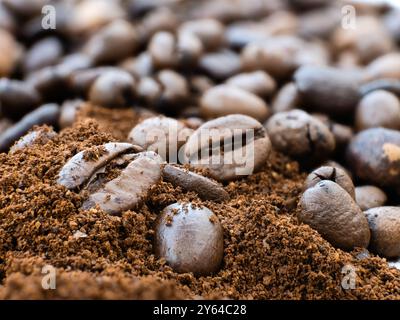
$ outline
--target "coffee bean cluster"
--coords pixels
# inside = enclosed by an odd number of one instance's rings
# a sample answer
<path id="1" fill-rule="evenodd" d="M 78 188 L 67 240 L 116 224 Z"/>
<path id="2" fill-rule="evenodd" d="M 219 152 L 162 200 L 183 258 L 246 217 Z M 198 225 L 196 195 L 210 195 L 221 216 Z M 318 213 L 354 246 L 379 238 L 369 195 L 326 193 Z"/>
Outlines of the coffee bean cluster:
<path id="1" fill-rule="evenodd" d="M 183 190 L 196 193 L 201 200 L 228 203 L 230 196 L 225 187 L 230 182 L 253 174 L 265 167 L 271 152 L 280 152 L 299 161 L 302 170 L 309 172 L 298 206 L 298 219 L 317 231 L 334 246 L 346 250 L 362 246 L 383 257 L 396 258 L 400 256 L 400 218 L 398 198 L 400 191 L 400 35 L 396 11 L 384 6 L 374 6 L 356 3 L 357 28 L 342 28 L 341 5 L 335 1 L 275 0 L 137 1 L 80 0 L 72 3 L 66 0 L 2 0 L 0 7 L 0 151 L 14 153 L 53 141 L 59 130 L 72 126 L 79 112 L 88 104 L 117 111 L 121 109 L 146 110 L 148 117 L 132 127 L 126 139 L 76 151 L 59 172 L 56 183 L 83 196 L 82 210 L 100 210 L 115 215 L 140 206 L 161 180 Z M 223 230 L 218 218 L 209 208 L 192 203 L 174 203 L 159 212 L 155 227 L 155 254 L 164 259 L 175 271 L 206 275 L 219 271 L 223 258 Z M 56 10 L 56 28 L 42 28 L 42 6 L 51 4 Z M 210 131 L 220 137 L 213 142 Z"/>

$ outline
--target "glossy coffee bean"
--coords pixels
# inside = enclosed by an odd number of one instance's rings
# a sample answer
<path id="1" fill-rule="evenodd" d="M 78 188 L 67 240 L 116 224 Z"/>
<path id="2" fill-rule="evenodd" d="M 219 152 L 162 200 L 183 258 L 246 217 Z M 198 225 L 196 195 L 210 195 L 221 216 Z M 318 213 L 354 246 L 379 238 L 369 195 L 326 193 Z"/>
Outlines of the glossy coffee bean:
<path id="1" fill-rule="evenodd" d="M 366 68 L 365 73 L 365 81 L 369 81 L 374 80 L 388 78 L 396 79 L 400 79 L 400 53 L 392 52 L 381 56 L 372 61 Z"/>
<path id="2" fill-rule="evenodd" d="M 230 78 L 225 83 L 229 85 L 235 86 L 255 94 L 261 97 L 271 96 L 275 91 L 277 86 L 276 81 L 264 71 L 254 71 L 256 72 L 242 73 L 234 76 Z"/>
<path id="3" fill-rule="evenodd" d="M 0 29 L 0 53 L 1 51 L 0 60 L 0 77 L 6 77 L 11 75 L 15 68 L 21 56 L 22 52 L 20 46 L 11 34 L 4 30 Z"/>
<path id="4" fill-rule="evenodd" d="M 293 82 L 291 82 L 284 85 L 275 96 L 273 100 L 271 105 L 273 113 L 283 112 L 298 108 L 301 106 L 301 100 L 300 95 L 296 86 Z"/>
<path id="5" fill-rule="evenodd" d="M 182 273 L 191 272 L 197 275 L 209 275 L 218 271 L 220 267 L 223 257 L 224 246 L 223 237 L 223 230 L 218 218 L 212 211 L 205 207 L 199 207 L 190 203 L 175 203 L 165 208 L 160 215 L 156 223 L 155 236 L 155 249 L 157 257 L 164 258 L 174 271 Z"/>
<path id="6" fill-rule="evenodd" d="M 356 201 L 362 210 L 367 210 L 375 207 L 379 207 L 384 205 L 387 201 L 387 197 L 383 190 L 375 186 L 369 185 L 359 186 L 355 188 L 355 193 Z"/>
<path id="7" fill-rule="evenodd" d="M 354 137 L 347 150 L 347 158 L 348 162 L 356 176 L 379 186 L 400 186 L 400 132 L 394 130 L 382 128 L 372 128 L 360 132 Z"/>
<path id="8" fill-rule="evenodd" d="M 400 100 L 393 94 L 389 92 L 381 90 L 377 90 L 370 93 L 363 97 L 356 109 L 355 122 L 355 126 L 359 131 L 370 128 L 379 127 L 383 127 L 396 130 L 400 129 Z"/>
<path id="9" fill-rule="evenodd" d="M 271 150 L 271 142 L 262 125 L 256 119 L 243 115 L 236 114 L 218 118 L 205 123 L 196 130 L 189 138 L 184 149 L 184 162 L 196 167 L 207 169 L 211 177 L 219 181 L 227 181 L 241 178 L 241 177 L 253 174 L 263 166 L 268 158 Z"/>
<path id="10" fill-rule="evenodd" d="M 94 68 L 87 68 L 73 71 L 68 78 L 68 84 L 69 88 L 77 94 L 85 96 L 89 91 L 90 88 L 97 78 L 104 74 L 108 72 L 116 71 L 120 71 L 120 69 L 113 67 L 96 67 Z"/>
<path id="11" fill-rule="evenodd" d="M 292 156 L 301 157 L 309 156 L 322 158 L 328 156 L 335 148 L 335 138 L 326 125 L 316 118 L 301 110 L 294 109 L 290 111 L 278 113 L 272 116 L 266 123 L 266 128 L 274 148 L 284 153 Z"/>
<path id="12" fill-rule="evenodd" d="M 355 188 L 352 180 L 347 173 L 347 172 L 342 169 L 335 167 L 325 166 L 321 166 L 309 174 L 306 179 L 304 186 L 305 190 L 309 188 L 313 187 L 318 183 L 323 180 L 328 180 L 332 181 L 336 183 L 349 193 L 349 195 L 355 200 Z"/>
<path id="13" fill-rule="evenodd" d="M 351 250 L 357 247 L 365 248 L 369 245 L 370 235 L 368 221 L 361 210 L 350 195 L 341 187 L 333 181 L 326 180 L 322 180 L 313 187 L 306 190 L 300 199 L 299 206 L 300 211 L 298 217 L 300 221 L 309 225 L 316 230 L 328 241 L 334 246 L 346 250 Z"/>
<path id="14" fill-rule="evenodd" d="M 205 54 L 202 56 L 199 62 L 199 66 L 206 74 L 215 79 L 219 80 L 223 80 L 228 78 L 241 71 L 241 63 L 240 56 L 236 53 L 227 49 L 223 49 L 218 51 Z"/>
<path id="15" fill-rule="evenodd" d="M 370 247 L 372 251 L 382 257 L 389 258 L 396 258 L 400 256 L 400 207 L 385 206 L 383 207 L 378 207 L 367 210 L 365 214 L 368 220 L 371 231 L 371 240 Z"/>
<path id="16" fill-rule="evenodd" d="M 56 137 L 57 133 L 53 131 L 54 130 L 46 126 L 44 127 L 40 127 L 36 128 L 25 135 L 18 140 L 10 149 L 9 153 L 14 153 L 20 150 L 25 150 L 23 149 L 28 148 L 34 145 L 43 145 L 47 143 L 48 141 L 52 140 Z"/>
<path id="17" fill-rule="evenodd" d="M 201 98 L 200 105 L 202 115 L 206 118 L 210 119 L 231 114 L 242 114 L 250 116 L 260 121 L 265 121 L 270 114 L 269 106 L 260 98 L 252 93 L 249 92 L 235 86 L 227 85 L 218 85 L 206 91 Z"/>

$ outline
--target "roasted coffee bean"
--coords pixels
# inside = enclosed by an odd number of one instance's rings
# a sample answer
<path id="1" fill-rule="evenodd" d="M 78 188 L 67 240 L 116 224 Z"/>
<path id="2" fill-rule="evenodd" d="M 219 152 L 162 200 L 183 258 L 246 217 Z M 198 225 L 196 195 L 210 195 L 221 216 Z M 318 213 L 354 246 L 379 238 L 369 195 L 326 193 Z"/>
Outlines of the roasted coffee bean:
<path id="1" fill-rule="evenodd" d="M 332 115 L 345 114 L 349 114 L 355 109 L 360 98 L 359 87 L 357 80 L 344 71 L 330 67 L 304 66 L 297 71 L 294 77 L 297 88 L 300 93 L 302 101 L 307 105 L 315 110 Z"/>
<path id="2" fill-rule="evenodd" d="M 52 140 L 56 137 L 57 133 L 53 131 L 54 130 L 46 126 L 43 127 L 39 127 L 35 128 L 27 134 L 20 138 L 10 149 L 9 153 L 14 153 L 25 148 L 28 148 L 34 145 L 43 145 L 47 143 L 48 141 Z"/>
<path id="3" fill-rule="evenodd" d="M 12 121 L 6 118 L 0 118 L 0 135 L 9 128 L 13 125 Z"/>
<path id="4" fill-rule="evenodd" d="M 194 116 L 181 120 L 188 128 L 195 130 L 199 128 L 200 126 L 204 124 L 204 120 L 198 117 L 192 117 Z"/>
<path id="5" fill-rule="evenodd" d="M 16 23 L 15 18 L 8 8 L 5 7 L 3 3 L 0 3 L 0 29 L 3 29 L 11 33 L 14 33 L 16 29 Z"/>
<path id="6" fill-rule="evenodd" d="M 169 182 L 173 185 L 181 188 L 185 191 L 191 191 L 196 192 L 201 199 L 206 200 L 210 200 L 218 202 L 225 201 L 229 199 L 229 195 L 220 184 L 211 180 L 208 178 L 185 169 L 170 165 L 166 165 L 163 170 L 163 180 Z"/>
<path id="7" fill-rule="evenodd" d="M 265 121 L 271 113 L 268 105 L 260 98 L 254 94 L 237 87 L 229 85 L 218 85 L 206 91 L 203 95 L 200 102 L 201 113 L 205 118 L 210 119 L 231 114 L 242 114 L 250 116 L 260 121 Z"/>
<path id="8" fill-rule="evenodd" d="M 59 106 L 56 104 L 46 104 L 25 115 L 25 116 L 11 127 L 6 130 L 0 134 L 0 151 L 6 151 L 12 144 L 36 125 L 42 125 L 44 124 L 56 126 L 59 115 Z"/>
<path id="9" fill-rule="evenodd" d="M 139 30 L 142 42 L 146 42 L 156 33 L 160 31 L 174 32 L 178 28 L 179 22 L 177 15 L 170 8 L 166 7 L 160 7 L 151 11 L 143 18 L 142 22 L 139 26 Z"/>
<path id="10" fill-rule="evenodd" d="M 302 10 L 306 9 L 308 10 L 318 8 L 327 5 L 331 1 L 327 0 L 289 0 L 289 4 L 293 7 L 297 9 L 302 9 Z"/>
<path id="11" fill-rule="evenodd" d="M 400 208 L 392 206 L 386 206 L 373 208 L 365 211 L 365 214 L 368 220 L 371 232 L 371 240 L 370 247 L 372 251 L 381 256 L 387 258 L 396 258 L 400 256 Z"/>
<path id="12" fill-rule="evenodd" d="M 335 138 L 326 125 L 316 118 L 301 110 L 294 109 L 290 111 L 278 113 L 272 116 L 266 123 L 266 128 L 274 148 L 286 154 L 297 157 L 302 157 L 309 156 L 323 158 L 332 153 L 335 148 Z"/>
<path id="13" fill-rule="evenodd" d="M 355 199 L 355 188 L 352 180 L 347 173 L 347 172 L 337 167 L 321 166 L 309 174 L 306 179 L 304 186 L 304 190 L 313 187 L 318 183 L 323 180 L 328 180 L 332 181 L 336 183 L 349 193 L 352 198 Z"/>
<path id="14" fill-rule="evenodd" d="M 36 15 L 40 13 L 42 9 L 48 2 L 47 0 L 36 0 L 32 1 L 26 0 L 4 0 L 3 3 L 10 11 L 19 16 L 27 18 Z"/>
<path id="15" fill-rule="evenodd" d="M 265 26 L 259 23 L 245 21 L 243 22 L 236 22 L 229 25 L 226 29 L 225 36 L 229 46 L 235 48 L 242 48 L 249 44 L 249 43 L 253 43 L 265 41 L 271 36 L 269 33 L 266 33 Z"/>
<path id="16" fill-rule="evenodd" d="M 323 180 L 318 183 L 313 187 L 306 190 L 300 199 L 299 206 L 300 211 L 298 217 L 300 221 L 309 225 L 316 230 L 328 241 L 334 246 L 346 250 L 351 250 L 357 247 L 368 247 L 370 236 L 368 221 L 361 210 L 350 195 L 341 187 L 333 181 Z"/>
<path id="17" fill-rule="evenodd" d="M 300 15 L 298 27 L 299 31 L 298 30 L 299 35 L 307 39 L 318 38 L 329 39 L 336 27 L 340 24 L 342 17 L 341 13 L 338 7 L 334 6 L 327 6 L 319 9 L 308 11 Z"/>
<path id="18" fill-rule="evenodd" d="M 197 95 L 201 96 L 203 94 L 208 90 L 212 88 L 215 84 L 210 78 L 206 76 L 198 75 L 199 76 L 194 76 L 189 79 L 189 83 L 191 91 L 192 91 Z"/>
<path id="19" fill-rule="evenodd" d="M 376 207 L 382 206 L 387 202 L 387 197 L 383 190 L 375 186 L 369 185 L 364 186 L 359 186 L 355 188 L 355 195 L 357 203 L 363 211 Z"/>
<path id="20" fill-rule="evenodd" d="M 370 93 L 378 90 L 382 90 L 390 92 L 400 97 L 400 79 L 378 79 L 380 80 L 376 80 L 369 82 L 366 83 L 360 87 L 360 94 L 363 96 L 370 94 Z"/>
<path id="21" fill-rule="evenodd" d="M 243 73 L 239 74 L 232 77 L 227 80 L 226 84 L 235 86 L 255 94 L 261 97 L 264 97 L 272 95 L 275 92 L 277 85 L 274 79 L 265 72 L 263 71 L 253 71 L 255 72 Z"/>
<path id="22" fill-rule="evenodd" d="M 114 67 L 95 67 L 97 68 L 92 68 L 73 71 L 70 75 L 68 79 L 68 84 L 71 89 L 78 94 L 82 95 L 86 95 L 89 91 L 90 88 L 97 78 L 106 73 L 115 71 L 117 72 L 122 70 Z"/>
<path id="23" fill-rule="evenodd" d="M 380 186 L 400 186 L 400 132 L 395 130 L 380 128 L 372 128 L 360 132 L 354 137 L 347 150 L 347 158 L 348 162 L 356 176 L 364 180 L 371 182 Z"/>
<path id="24" fill-rule="evenodd" d="M 152 117 L 143 121 L 134 127 L 129 134 L 128 139 L 130 142 L 143 148 L 144 150 L 153 151 L 159 154 L 164 160 L 168 160 L 168 162 L 177 162 L 178 158 L 178 153 L 180 149 L 186 142 L 193 130 L 185 127 L 183 123 L 172 118 L 164 117 Z"/>
<path id="25" fill-rule="evenodd" d="M 337 168 L 345 172 L 351 179 L 353 178 L 352 174 L 353 173 L 344 167 L 344 166 L 337 162 L 333 160 L 328 160 L 324 162 L 323 161 L 322 166 L 325 166 Z"/>
<path id="26" fill-rule="evenodd" d="M 400 80 L 400 53 L 394 52 L 379 57 L 374 60 L 366 67 L 365 74 L 365 82 L 375 80 L 388 78 L 386 79 L 395 79 Z"/>
<path id="27" fill-rule="evenodd" d="M 400 129 L 400 100 L 392 93 L 382 90 L 377 90 L 365 95 L 357 106 L 355 118 L 355 125 L 358 131 L 370 128 L 379 127 L 383 127 L 391 129 Z"/>
<path id="28" fill-rule="evenodd" d="M 138 206 L 144 201 L 153 185 L 157 184 L 161 178 L 161 164 L 162 160 L 155 152 L 143 152 L 136 155 L 126 168 L 122 170 L 118 177 L 108 182 L 96 192 L 90 194 L 87 200 L 83 203 L 82 208 L 86 210 L 98 205 L 100 209 L 110 214 L 117 215 L 124 211 L 132 209 Z"/>
<path id="29" fill-rule="evenodd" d="M 207 168 L 211 177 L 219 181 L 228 181 L 252 174 L 261 168 L 265 163 L 269 156 L 271 149 L 271 142 L 262 125 L 256 120 L 248 116 L 235 114 L 219 118 L 206 122 L 195 131 L 189 138 L 184 149 L 184 157 L 183 162 L 188 163 L 194 167 Z"/>
<path id="30" fill-rule="evenodd" d="M 4 30 L 0 29 L 0 53 L 1 51 L 0 60 L 0 77 L 6 77 L 10 75 L 14 70 L 22 54 L 22 50 L 18 43 L 11 34 Z"/>
<path id="31" fill-rule="evenodd" d="M 146 51 L 145 51 L 135 57 L 131 57 L 123 61 L 120 65 L 121 68 L 128 72 L 133 76 L 137 78 L 146 77 L 150 77 L 153 73 L 153 66 L 152 59 L 148 52 Z"/>
<path id="32" fill-rule="evenodd" d="M 197 207 L 193 204 L 189 203 L 175 203 L 165 208 L 159 217 L 156 223 L 155 238 L 155 251 L 157 256 L 165 259 L 175 272 L 185 273 L 190 271 L 196 275 L 209 275 L 219 270 L 223 257 L 224 248 L 223 237 L 223 230 L 218 218 L 212 211 L 205 207 Z"/>
<path id="33" fill-rule="evenodd" d="M 82 108 L 84 101 L 79 99 L 75 99 L 77 100 L 66 100 L 61 107 L 60 114 L 58 122 L 58 126 L 62 129 L 72 126 L 76 119 L 76 115 L 78 110 Z"/>
<path id="34" fill-rule="evenodd" d="M 227 49 L 223 49 L 218 51 L 209 53 L 203 55 L 199 62 L 199 67 L 207 74 L 213 78 L 219 80 L 223 80 L 228 78 L 241 71 L 241 60 L 239 55 L 232 51 Z"/>
<path id="35" fill-rule="evenodd" d="M 121 108 L 131 106 L 133 102 L 135 93 L 135 81 L 133 77 L 125 71 L 119 70 L 117 71 L 109 71 L 103 74 L 96 79 L 90 88 L 88 98 L 92 104 L 110 108 Z"/>
<path id="36" fill-rule="evenodd" d="M 274 98 L 271 105 L 273 113 L 283 112 L 298 108 L 301 106 L 301 99 L 296 85 L 292 81 L 283 86 Z"/>

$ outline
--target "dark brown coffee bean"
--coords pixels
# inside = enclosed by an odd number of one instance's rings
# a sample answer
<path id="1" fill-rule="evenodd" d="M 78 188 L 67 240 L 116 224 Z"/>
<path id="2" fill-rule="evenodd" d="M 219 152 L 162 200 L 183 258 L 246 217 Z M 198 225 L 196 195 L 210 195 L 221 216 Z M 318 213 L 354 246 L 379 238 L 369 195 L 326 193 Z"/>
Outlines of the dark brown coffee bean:
<path id="1" fill-rule="evenodd" d="M 132 105 L 135 93 L 135 80 L 130 74 L 122 70 L 110 71 L 103 74 L 96 79 L 90 88 L 88 96 L 89 100 L 92 104 L 110 108 L 120 108 L 127 107 Z"/>
<path id="2" fill-rule="evenodd" d="M 400 97 L 400 79 L 378 79 L 380 80 L 376 80 L 369 82 L 366 83 L 360 87 L 360 94 L 363 96 L 367 95 L 373 92 L 378 90 L 382 90 L 390 92 Z"/>
<path id="3" fill-rule="evenodd" d="M 289 4 L 296 9 L 302 9 L 302 10 L 306 9 L 308 10 L 318 8 L 324 6 L 325 6 L 331 2 L 328 0 L 289 0 Z"/>
<path id="4" fill-rule="evenodd" d="M 400 132 L 394 130 L 382 128 L 372 128 L 360 132 L 354 137 L 347 150 L 347 160 L 356 176 L 362 179 L 381 186 L 400 186 Z"/>
<path id="5" fill-rule="evenodd" d="M 277 86 L 276 81 L 269 75 L 263 71 L 253 71 L 255 72 L 243 73 L 239 74 L 232 77 L 227 80 L 226 84 L 235 86 L 255 94 L 261 97 L 271 96 L 275 91 Z"/>
<path id="6" fill-rule="evenodd" d="M 241 71 L 241 60 L 239 55 L 232 51 L 226 49 L 222 49 L 222 50 L 205 54 L 202 57 L 199 62 L 199 67 L 206 73 L 213 78 L 218 80 L 222 80 L 226 79 L 235 74 Z"/>
<path id="7" fill-rule="evenodd" d="M 266 128 L 274 148 L 284 153 L 292 156 L 301 157 L 310 156 L 322 158 L 332 153 L 335 148 L 335 139 L 329 128 L 316 118 L 301 110 L 294 109 L 290 111 L 278 113 L 272 116 L 266 123 Z"/>
<path id="8" fill-rule="evenodd" d="M 159 217 L 156 223 L 155 236 L 155 249 L 157 257 L 164 258 L 174 271 L 182 273 L 191 272 L 197 275 L 208 275 L 218 271 L 222 262 L 224 249 L 223 236 L 223 230 L 218 218 L 212 211 L 205 207 L 197 207 L 190 203 L 175 203 L 165 208 Z"/>
<path id="9" fill-rule="evenodd" d="M 139 56 L 129 58 L 123 61 L 120 65 L 121 68 L 128 72 L 133 76 L 137 78 L 148 77 L 152 75 L 153 73 L 153 66 L 152 59 L 148 52 L 146 51 L 138 55 Z"/>
<path id="10" fill-rule="evenodd" d="M 0 135 L 9 128 L 13 125 L 13 123 L 10 119 L 4 118 L 0 118 Z"/>
<path id="11" fill-rule="evenodd" d="M 374 60 L 366 67 L 365 76 L 365 82 L 369 81 L 381 79 L 395 79 L 400 80 L 400 53 L 396 52 L 393 52 L 379 57 Z"/>
<path id="12" fill-rule="evenodd" d="M 358 131 L 370 128 L 379 127 L 383 127 L 391 129 L 400 129 L 400 100 L 393 94 L 389 92 L 381 90 L 377 90 L 365 95 L 357 106 L 355 118 L 355 125 Z"/>
<path id="13" fill-rule="evenodd" d="M 7 130 L 0 134 L 0 151 L 6 151 L 12 144 L 36 125 L 41 125 L 45 124 L 53 126 L 57 124 L 57 122 L 59 115 L 59 106 L 56 104 L 46 104 L 25 115 L 24 117 Z"/>
<path id="14" fill-rule="evenodd" d="M 254 94 L 237 87 L 229 85 L 218 85 L 206 91 L 203 95 L 200 102 L 201 113 L 205 118 L 210 119 L 231 114 L 242 114 L 250 116 L 260 121 L 265 121 L 270 114 L 269 108 L 263 100 Z"/>
<path id="15" fill-rule="evenodd" d="M 219 181 L 228 181 L 252 174 L 261 168 L 265 163 L 269 156 L 271 149 L 271 142 L 262 125 L 256 120 L 248 116 L 235 114 L 219 118 L 206 122 L 195 131 L 189 138 L 184 149 L 184 157 L 183 162 L 188 163 L 193 166 L 208 169 L 210 176 Z"/>
<path id="16" fill-rule="evenodd" d="M 364 186 L 359 186 L 355 188 L 355 195 L 357 203 L 363 211 L 376 207 L 382 206 L 387 202 L 387 197 L 383 190 L 375 186 L 369 185 Z"/>
<path id="17" fill-rule="evenodd" d="M 122 170 L 118 177 L 108 182 L 101 188 L 95 192 L 90 194 L 87 200 L 83 203 L 82 208 L 87 210 L 97 205 L 102 210 L 110 214 L 116 215 L 120 214 L 124 211 L 132 209 L 138 206 L 144 201 L 153 185 L 157 184 L 161 177 L 161 164 L 162 160 L 155 152 L 143 152 L 136 155 L 126 168 Z"/>
<path id="18" fill-rule="evenodd" d="M 86 95 L 89 91 L 90 88 L 97 78 L 104 74 L 108 72 L 116 71 L 120 71 L 120 69 L 113 67 L 95 67 L 97 68 L 92 68 L 73 71 L 69 77 L 68 82 L 69 82 L 69 86 L 72 90 L 78 94 L 82 95 Z"/>
<path id="19" fill-rule="evenodd" d="M 119 155 L 128 151 L 133 151 L 137 150 L 136 146 L 128 143 L 123 143 L 111 142 L 103 145 L 96 146 L 90 149 L 81 151 L 75 155 L 64 165 L 59 174 L 58 184 L 62 185 L 69 189 L 74 189 L 80 186 L 91 177 L 94 172 L 105 165 L 105 164 Z"/>
<path id="20" fill-rule="evenodd" d="M 166 165 L 163 170 L 163 180 L 169 182 L 173 185 L 181 188 L 186 191 L 191 191 L 196 192 L 201 199 L 206 200 L 212 200 L 218 202 L 225 201 L 229 199 L 229 195 L 220 184 L 211 180 L 210 179 L 185 169 L 170 165 Z"/>
<path id="21" fill-rule="evenodd" d="M 329 39 L 336 27 L 340 24 L 342 16 L 339 8 L 335 6 L 330 6 L 308 11 L 304 13 L 299 16 L 299 32 L 298 30 L 299 35 L 305 38 L 309 39 L 316 38 Z"/>
<path id="22" fill-rule="evenodd" d="M 313 187 L 318 183 L 323 180 L 328 180 L 332 181 L 336 183 L 349 193 L 352 198 L 355 199 L 355 188 L 352 179 L 348 176 L 347 172 L 337 167 L 321 166 L 309 174 L 306 179 L 304 186 L 304 190 Z"/>
<path id="23" fill-rule="evenodd" d="M 200 19 L 196 20 L 193 20 L 182 23 L 179 29 L 182 32 L 189 32 L 194 34 L 202 41 L 203 46 L 206 50 L 213 51 L 221 47 L 224 43 L 224 25 L 217 20 L 213 19 Z"/>
<path id="24" fill-rule="evenodd" d="M 76 119 L 76 115 L 79 109 L 81 109 L 84 104 L 83 100 L 75 99 L 77 100 L 66 100 L 61 107 L 60 114 L 58 122 L 60 129 L 63 129 L 72 126 Z"/>
<path id="25" fill-rule="evenodd" d="M 358 82 L 347 73 L 341 70 L 328 67 L 308 66 L 304 66 L 297 71 L 294 76 L 296 85 L 305 104 L 318 111 L 334 115 L 351 113 L 355 109 L 360 98 Z"/>
<path id="26" fill-rule="evenodd" d="M 300 199 L 299 206 L 300 211 L 298 217 L 300 221 L 309 225 L 316 230 L 328 241 L 334 246 L 347 250 L 351 250 L 356 247 L 360 247 L 364 248 L 368 247 L 370 236 L 368 221 L 361 210 L 349 194 L 341 187 L 333 181 L 323 180 L 318 183 L 313 187 L 306 190 Z"/>
<path id="27" fill-rule="evenodd" d="M 28 0 L 4 0 L 3 3 L 10 11 L 19 16 L 27 18 L 39 14 L 41 11 L 43 6 L 44 6 L 49 2 L 46 0 L 36 0 L 32 1 Z"/>
<path id="28" fill-rule="evenodd" d="M 385 258 L 395 258 L 400 256 L 400 207 L 386 206 L 384 207 L 378 207 L 367 210 L 365 214 L 368 220 L 371 231 L 371 241 L 370 246 L 372 251 Z"/>
<path id="29" fill-rule="evenodd" d="M 56 137 L 57 133 L 53 131 L 54 130 L 46 126 L 42 126 L 44 127 L 39 127 L 35 128 L 27 134 L 20 138 L 10 149 L 9 153 L 14 153 L 20 150 L 31 147 L 33 145 L 43 145 L 47 143 L 48 141 L 52 140 Z"/>
<path id="30" fill-rule="evenodd" d="M 298 108 L 301 106 L 301 100 L 300 95 L 297 89 L 297 87 L 292 81 L 283 86 L 273 99 L 272 104 L 272 109 L 273 113 L 283 112 Z"/>

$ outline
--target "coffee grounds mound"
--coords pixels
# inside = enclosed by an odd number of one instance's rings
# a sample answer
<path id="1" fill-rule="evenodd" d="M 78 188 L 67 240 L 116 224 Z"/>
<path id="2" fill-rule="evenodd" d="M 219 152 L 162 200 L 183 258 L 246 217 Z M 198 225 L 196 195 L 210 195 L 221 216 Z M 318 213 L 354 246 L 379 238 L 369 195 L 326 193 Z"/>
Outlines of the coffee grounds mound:
<path id="1" fill-rule="evenodd" d="M 109 215 L 97 209 L 82 210 L 83 196 L 57 185 L 57 174 L 68 159 L 78 152 L 99 144 L 120 140 L 127 135 L 136 116 L 132 113 L 119 128 L 126 128 L 113 135 L 113 125 L 98 124 L 95 116 L 78 122 L 71 128 L 63 130 L 56 138 L 40 146 L 36 145 L 10 154 L 0 154 L 0 289 L 0 298 L 15 299 L 39 298 L 48 299 L 86 299 L 96 298 L 119 299 L 211 299 L 400 299 L 400 271 L 388 267 L 386 260 L 376 257 L 361 258 L 358 250 L 348 253 L 334 248 L 310 227 L 299 223 L 296 217 L 297 204 L 306 174 L 300 171 L 298 163 L 274 151 L 261 171 L 246 178 L 224 185 L 231 199 L 221 203 L 200 200 L 194 192 L 185 192 L 163 181 L 151 190 L 151 194 L 141 207 L 123 213 L 120 217 Z M 154 221 L 164 207 L 177 201 L 189 201 L 209 207 L 220 218 L 224 231 L 224 260 L 220 271 L 213 276 L 196 277 L 191 274 L 176 274 L 164 261 L 153 256 Z M 41 270 L 46 264 L 56 268 L 57 274 L 56 290 L 44 290 L 41 284 L 43 277 Z M 346 265 L 354 266 L 357 278 L 354 289 L 345 290 L 342 286 L 343 277 L 342 268 Z"/>

